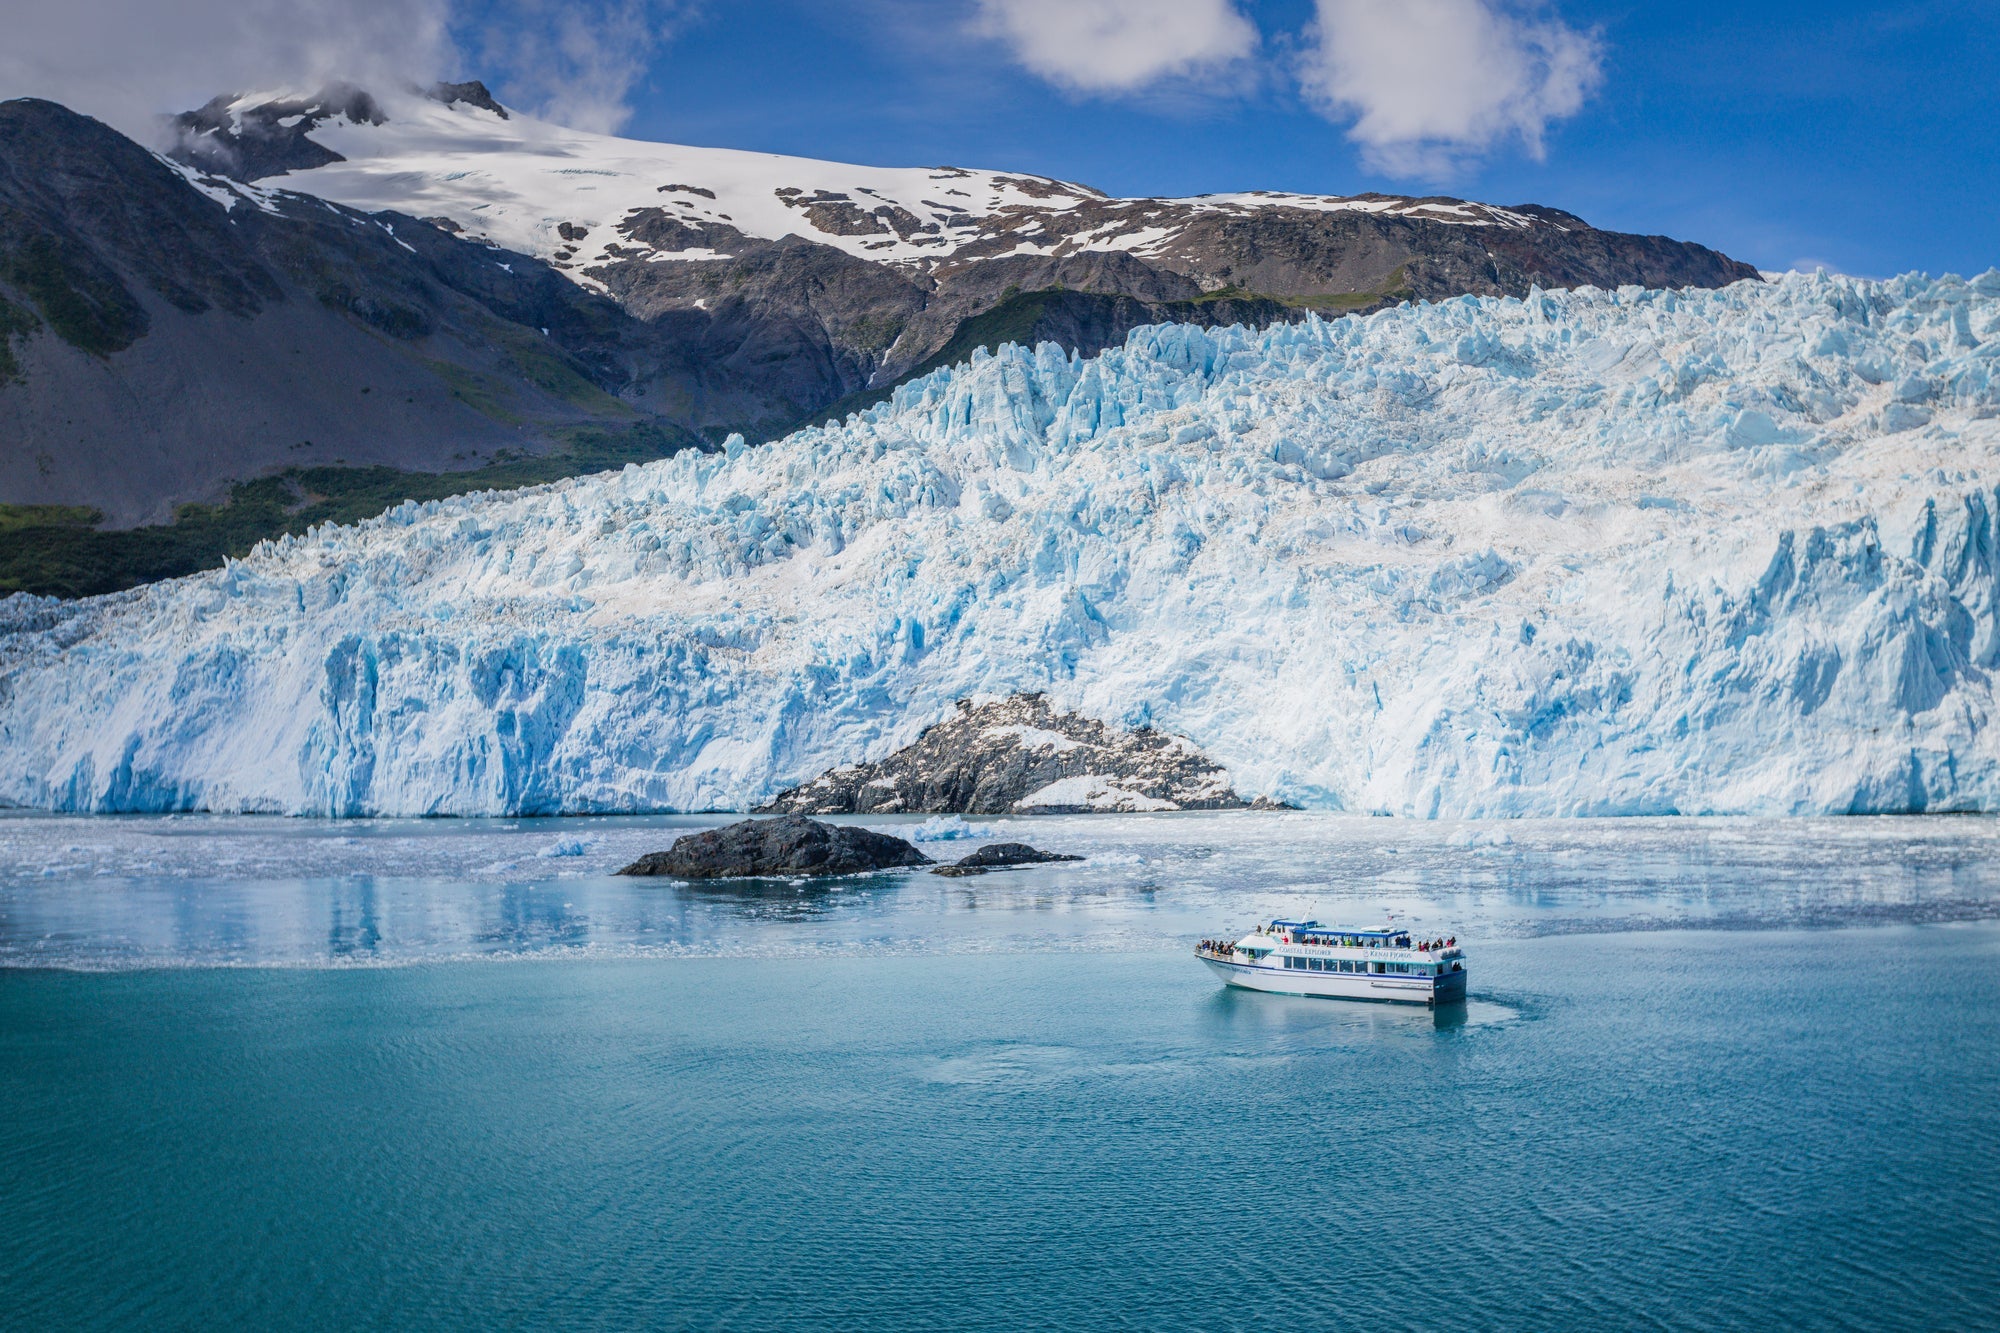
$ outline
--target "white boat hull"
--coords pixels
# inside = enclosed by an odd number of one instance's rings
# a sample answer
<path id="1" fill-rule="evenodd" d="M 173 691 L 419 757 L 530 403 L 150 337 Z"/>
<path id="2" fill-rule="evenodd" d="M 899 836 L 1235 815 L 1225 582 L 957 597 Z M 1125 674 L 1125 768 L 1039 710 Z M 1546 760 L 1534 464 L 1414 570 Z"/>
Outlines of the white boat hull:
<path id="1" fill-rule="evenodd" d="M 1203 954 L 1199 958 L 1228 985 L 1262 992 L 1320 998 L 1334 998 L 1432 1005 L 1465 1000 L 1467 973 L 1463 970 L 1432 976 L 1393 975 L 1327 972 L 1230 961 Z"/>

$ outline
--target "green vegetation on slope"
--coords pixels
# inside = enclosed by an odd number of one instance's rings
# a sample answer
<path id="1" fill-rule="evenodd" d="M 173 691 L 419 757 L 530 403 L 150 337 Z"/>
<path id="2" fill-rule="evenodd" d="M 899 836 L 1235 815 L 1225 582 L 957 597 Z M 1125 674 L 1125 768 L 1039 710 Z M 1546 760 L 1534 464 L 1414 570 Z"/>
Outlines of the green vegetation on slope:
<path id="1" fill-rule="evenodd" d="M 508 457 L 472 472 L 416 473 L 385 467 L 322 467 L 291 469 L 279 475 L 236 484 L 224 504 L 182 506 L 172 524 L 113 531 L 99 530 L 97 511 L 54 505 L 0 505 L 0 594 L 24 592 L 65 597 L 96 595 L 220 566 L 225 557 L 242 557 L 258 542 L 327 522 L 352 522 L 375 515 L 406 500 L 428 500 L 480 490 L 516 488 L 663 458 L 701 444 L 695 437 L 650 423 L 614 432 L 595 428 L 572 429 L 565 450 L 541 457 Z"/>
<path id="2" fill-rule="evenodd" d="M 4 295 L 0 295 L 0 385 L 5 385 L 21 374 L 20 366 L 13 349 L 13 343 L 16 338 L 24 339 L 39 327 L 40 322 L 30 309 L 9 302 Z"/>
<path id="3" fill-rule="evenodd" d="M 69 248 L 47 234 L 31 234 L 0 258 L 0 276 L 31 301 L 52 330 L 72 346 L 100 358 L 127 347 L 147 330 L 145 312 L 111 273 L 90 273 L 84 258 L 68 252 Z"/>

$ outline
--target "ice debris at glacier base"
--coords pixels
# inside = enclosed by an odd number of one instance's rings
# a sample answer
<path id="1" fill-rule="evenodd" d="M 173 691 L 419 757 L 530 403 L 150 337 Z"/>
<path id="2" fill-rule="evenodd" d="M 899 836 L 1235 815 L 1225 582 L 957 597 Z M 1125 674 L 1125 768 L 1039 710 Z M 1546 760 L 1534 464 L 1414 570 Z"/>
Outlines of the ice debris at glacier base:
<path id="1" fill-rule="evenodd" d="M 0 605 L 0 800 L 61 809 L 421 814 L 746 808 L 835 765 L 893 752 L 962 698 L 1046 690 L 1058 707 L 1181 733 L 1231 772 L 1237 791 L 1315 806 L 1419 816 L 2000 809 L 1993 730 L 2000 417 L 2000 272 L 1969 281 L 1793 276 L 1711 292 L 1591 291 L 1455 301 L 1259 331 L 1150 327 L 1092 361 L 1012 348 L 903 387 L 885 407 L 780 441 L 531 489 L 402 506 L 375 520 L 269 544 L 222 571 L 71 605 L 18 597 Z"/>

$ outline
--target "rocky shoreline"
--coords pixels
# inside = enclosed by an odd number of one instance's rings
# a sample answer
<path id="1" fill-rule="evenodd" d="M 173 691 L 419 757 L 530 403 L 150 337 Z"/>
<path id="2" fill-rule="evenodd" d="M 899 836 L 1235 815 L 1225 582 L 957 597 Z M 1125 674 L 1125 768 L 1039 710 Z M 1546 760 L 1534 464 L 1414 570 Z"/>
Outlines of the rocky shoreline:
<path id="1" fill-rule="evenodd" d="M 1125 730 L 1076 713 L 1057 712 L 1039 692 L 980 703 L 960 699 L 952 716 L 924 731 L 917 741 L 879 762 L 845 765 L 777 796 L 757 813 L 848 814 L 891 813 L 1038 814 L 1275 808 L 1269 803 L 1245 801 L 1231 788 L 1227 772 L 1183 738 L 1148 728 Z"/>

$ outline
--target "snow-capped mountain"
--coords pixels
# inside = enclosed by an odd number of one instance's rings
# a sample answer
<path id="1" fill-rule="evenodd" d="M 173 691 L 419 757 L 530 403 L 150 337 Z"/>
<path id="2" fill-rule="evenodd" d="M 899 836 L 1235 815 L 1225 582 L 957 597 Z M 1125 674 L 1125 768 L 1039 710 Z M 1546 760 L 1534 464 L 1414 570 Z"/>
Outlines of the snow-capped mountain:
<path id="1" fill-rule="evenodd" d="M 1315 806 L 1416 815 L 2000 809 L 2000 740 L 1990 725 L 2000 652 L 2000 272 L 1971 280 L 1789 278 L 1710 291 L 1591 290 L 1445 302 L 1255 330 L 1151 327 L 1094 360 L 1016 347 L 902 386 L 890 403 L 837 426 L 531 490 L 401 507 L 372 522 L 266 545 L 226 570 L 80 604 L 11 599 L 0 644 L 0 797 L 22 804 L 80 810 L 237 809 L 350 814 L 748 807 L 837 765 L 886 757 L 967 698 L 1047 690 L 1052 707 L 1179 734 L 1228 769 L 1236 792 Z"/>
<path id="2" fill-rule="evenodd" d="M 480 84 L 459 84 L 382 99 L 352 87 L 220 98 L 180 118 L 180 158 L 207 171 L 278 183 L 361 210 L 429 220 L 453 233 L 539 258 L 648 323 L 671 328 L 697 371 L 697 385 L 634 386 L 627 399 L 648 406 L 667 401 L 694 428 L 762 437 L 872 401 L 900 380 L 1005 340 L 1053 340 L 1087 354 L 1116 343 L 1140 323 L 1256 324 L 1462 294 L 1523 295 L 1533 286 L 1717 286 L 1756 275 L 1749 267 L 1691 242 L 1599 231 L 1566 212 L 1532 206 L 1501 208 L 1456 200 L 1243 193 L 1187 199 L 1112 199 L 1085 185 L 1032 175 L 958 168 L 882 168 L 622 139 L 556 127 L 500 105 Z"/>
<path id="3" fill-rule="evenodd" d="M 398 98 L 388 105 L 351 87 L 309 95 L 265 91 L 220 100 L 182 118 L 184 157 L 245 179 L 285 174 L 285 185 L 370 212 L 392 211 L 445 220 L 471 237 L 551 260 L 589 284 L 592 270 L 607 264 L 731 258 L 704 241 L 733 236 L 768 242 L 796 234 L 862 259 L 924 269 L 976 259 L 1115 251 L 1168 260 L 1187 248 L 1183 233 L 1199 218 L 1242 218 L 1272 210 L 1354 214 L 1507 230 L 1589 230 L 1580 219 L 1548 209 L 1515 210 L 1445 198 L 1314 196 L 1264 191 L 1172 199 L 1112 199 L 1088 186 L 1032 175 L 958 168 L 882 168 L 777 155 L 634 140 L 565 128 L 503 107 L 479 84 L 441 86 L 438 96 Z M 1207 289 L 1226 285 L 1220 277 L 1200 275 Z M 286 151 L 258 152 L 276 140 Z"/>

